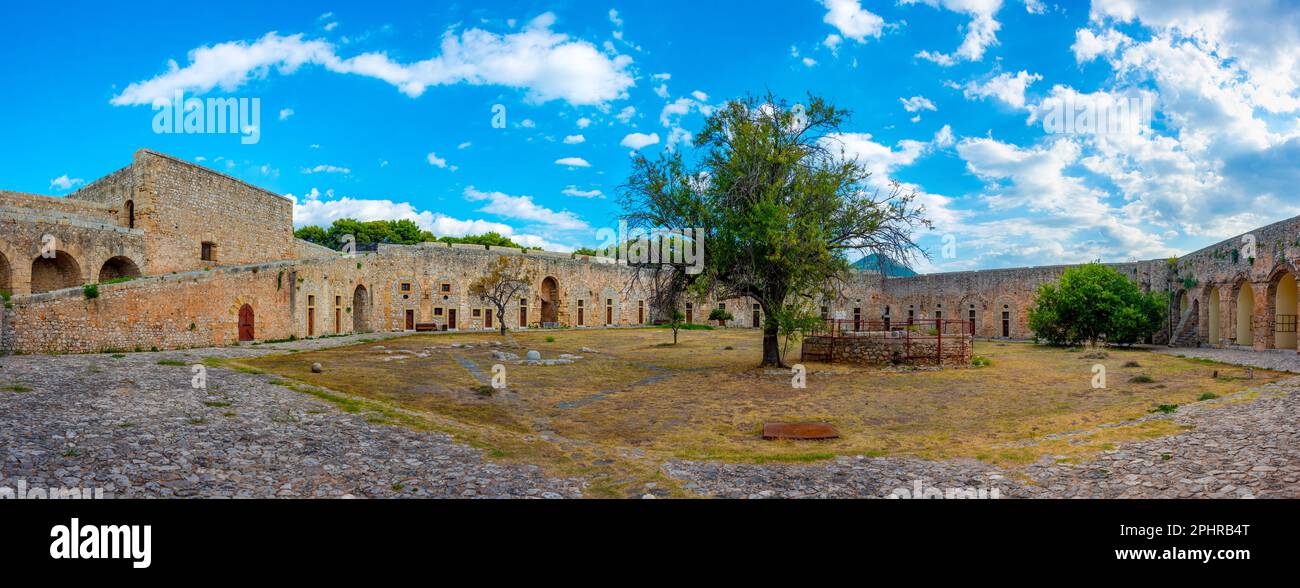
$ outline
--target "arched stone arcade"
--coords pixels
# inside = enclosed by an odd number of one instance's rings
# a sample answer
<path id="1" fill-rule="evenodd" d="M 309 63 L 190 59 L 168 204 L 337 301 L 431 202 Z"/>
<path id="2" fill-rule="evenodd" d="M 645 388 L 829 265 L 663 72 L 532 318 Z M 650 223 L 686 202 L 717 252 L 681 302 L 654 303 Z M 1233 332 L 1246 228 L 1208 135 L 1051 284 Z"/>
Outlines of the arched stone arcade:
<path id="1" fill-rule="evenodd" d="M 102 265 L 98 273 L 98 283 L 104 283 L 116 279 L 140 277 L 142 274 L 137 264 L 129 258 L 124 256 L 115 256 L 105 261 Z"/>
<path id="2" fill-rule="evenodd" d="M 83 285 L 81 266 L 73 255 L 62 250 L 56 250 L 52 256 L 38 256 L 32 261 L 31 280 L 31 290 L 32 294 L 48 292 Z"/>
<path id="3" fill-rule="evenodd" d="M 353 333 L 365 333 L 370 332 L 370 299 L 368 290 L 362 285 L 357 285 L 353 293 L 352 300 L 352 307 Z"/>

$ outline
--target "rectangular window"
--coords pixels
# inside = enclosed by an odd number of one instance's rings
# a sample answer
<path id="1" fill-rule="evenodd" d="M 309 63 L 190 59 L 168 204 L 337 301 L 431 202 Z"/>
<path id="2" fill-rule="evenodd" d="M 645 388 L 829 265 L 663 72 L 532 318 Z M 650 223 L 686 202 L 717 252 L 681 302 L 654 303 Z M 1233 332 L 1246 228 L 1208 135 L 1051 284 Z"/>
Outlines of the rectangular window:
<path id="1" fill-rule="evenodd" d="M 206 261 L 215 261 L 215 244 L 208 242 L 203 242 L 201 245 L 201 260 Z"/>
<path id="2" fill-rule="evenodd" d="M 444 283 L 440 285 L 440 292 L 445 293 L 450 293 L 451 291 L 451 284 L 448 283 Z"/>
<path id="3" fill-rule="evenodd" d="M 482 309 L 476 308 L 472 310 L 472 316 L 475 318 L 480 318 L 482 315 Z"/>
<path id="4" fill-rule="evenodd" d="M 434 316 L 439 317 L 444 316 L 444 308 L 440 307 L 434 307 L 433 312 Z"/>
<path id="5" fill-rule="evenodd" d="M 400 291 L 405 292 L 410 292 L 411 290 L 411 284 L 409 283 L 405 283 L 405 282 L 400 284 Z"/>

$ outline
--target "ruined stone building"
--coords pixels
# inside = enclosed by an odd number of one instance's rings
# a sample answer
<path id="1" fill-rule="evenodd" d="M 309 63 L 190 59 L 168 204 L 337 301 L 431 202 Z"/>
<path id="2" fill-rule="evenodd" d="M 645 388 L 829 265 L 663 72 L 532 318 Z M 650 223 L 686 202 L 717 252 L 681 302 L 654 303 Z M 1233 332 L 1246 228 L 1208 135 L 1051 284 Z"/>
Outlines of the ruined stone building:
<path id="1" fill-rule="evenodd" d="M 157 152 L 139 150 L 131 164 L 62 198 L 0 191 L 0 290 L 6 299 L 0 314 L 0 352 L 50 353 L 183 348 L 375 331 L 412 331 L 418 327 L 465 331 L 497 328 L 502 321 L 511 328 L 634 326 L 652 321 L 649 296 L 633 278 L 635 270 L 613 260 L 505 248 L 427 243 L 413 246 L 381 245 L 376 252 L 350 257 L 294 238 L 291 200 L 226 175 Z M 1170 292 L 1175 302 L 1169 327 L 1156 342 L 1295 349 L 1300 219 L 1291 219 L 1251 232 L 1245 257 L 1240 236 L 1178 259 L 1113 264 L 1145 289 Z M 958 319 L 972 323 L 977 337 L 1031 339 L 1026 317 L 1038 285 L 1058 278 L 1064 266 L 936 274 L 894 278 L 871 272 L 856 272 L 838 300 L 824 302 L 823 314 L 846 319 Z M 488 303 L 468 295 L 469 285 L 501 255 L 523 257 L 536 284 L 500 317 Z M 728 326 L 756 327 L 763 317 L 752 300 L 688 300 L 682 309 L 691 322 L 704 322 L 712 309 L 723 305 L 735 318 Z"/>

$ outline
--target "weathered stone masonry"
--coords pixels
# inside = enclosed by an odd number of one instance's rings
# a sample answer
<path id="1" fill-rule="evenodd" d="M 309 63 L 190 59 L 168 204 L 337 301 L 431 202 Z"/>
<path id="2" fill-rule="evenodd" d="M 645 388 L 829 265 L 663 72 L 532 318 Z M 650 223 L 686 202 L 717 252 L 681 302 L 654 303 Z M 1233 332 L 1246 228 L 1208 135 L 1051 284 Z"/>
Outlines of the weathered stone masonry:
<path id="1" fill-rule="evenodd" d="M 628 326 L 650 322 L 655 314 L 631 267 L 606 259 L 465 245 L 380 246 L 378 252 L 350 258 L 292 237 L 292 204 L 288 199 L 201 166 L 142 149 L 131 164 L 63 198 L 0 191 L 0 290 L 13 296 L 0 310 L 0 350 L 29 353 L 182 348 L 357 332 L 410 330 L 414 325 L 444 329 L 533 328 L 548 324 L 572 327 Z M 1257 252 L 1253 258 L 1243 256 L 1240 236 L 1179 259 L 1113 264 L 1146 290 L 1170 292 L 1174 301 L 1171 325 L 1154 340 L 1189 345 L 1245 346 L 1256 349 L 1296 348 L 1295 318 L 1300 312 L 1295 280 L 1300 249 L 1300 219 L 1291 219 L 1251 233 Z M 1057 279 L 1066 266 L 1056 266 L 885 278 L 874 272 L 856 272 L 837 300 L 823 302 L 827 317 L 907 323 L 908 318 L 973 321 L 976 337 L 1028 339 L 1027 314 L 1039 285 Z M 490 305 L 468 295 L 468 287 L 501 254 L 523 258 L 533 286 L 500 317 Z M 751 300 L 704 300 L 685 301 L 683 309 L 693 322 L 705 322 L 710 311 L 722 304 L 735 317 L 727 326 L 756 327 L 764 320 Z M 97 298 L 87 298 L 81 286 L 99 283 Z"/>

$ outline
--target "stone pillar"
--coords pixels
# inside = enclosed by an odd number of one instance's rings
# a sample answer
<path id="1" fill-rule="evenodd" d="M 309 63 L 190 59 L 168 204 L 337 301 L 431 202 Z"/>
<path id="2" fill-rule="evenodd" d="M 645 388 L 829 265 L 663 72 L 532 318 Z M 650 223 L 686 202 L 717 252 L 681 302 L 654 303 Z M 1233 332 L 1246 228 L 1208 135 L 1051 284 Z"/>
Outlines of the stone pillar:
<path id="1" fill-rule="evenodd" d="M 1254 350 L 1261 351 L 1272 349 L 1274 341 L 1274 304 L 1268 292 L 1269 288 L 1268 283 L 1257 283 L 1253 282 L 1249 284 L 1254 294 L 1254 306 L 1252 320 L 1252 327 L 1254 334 Z"/>

